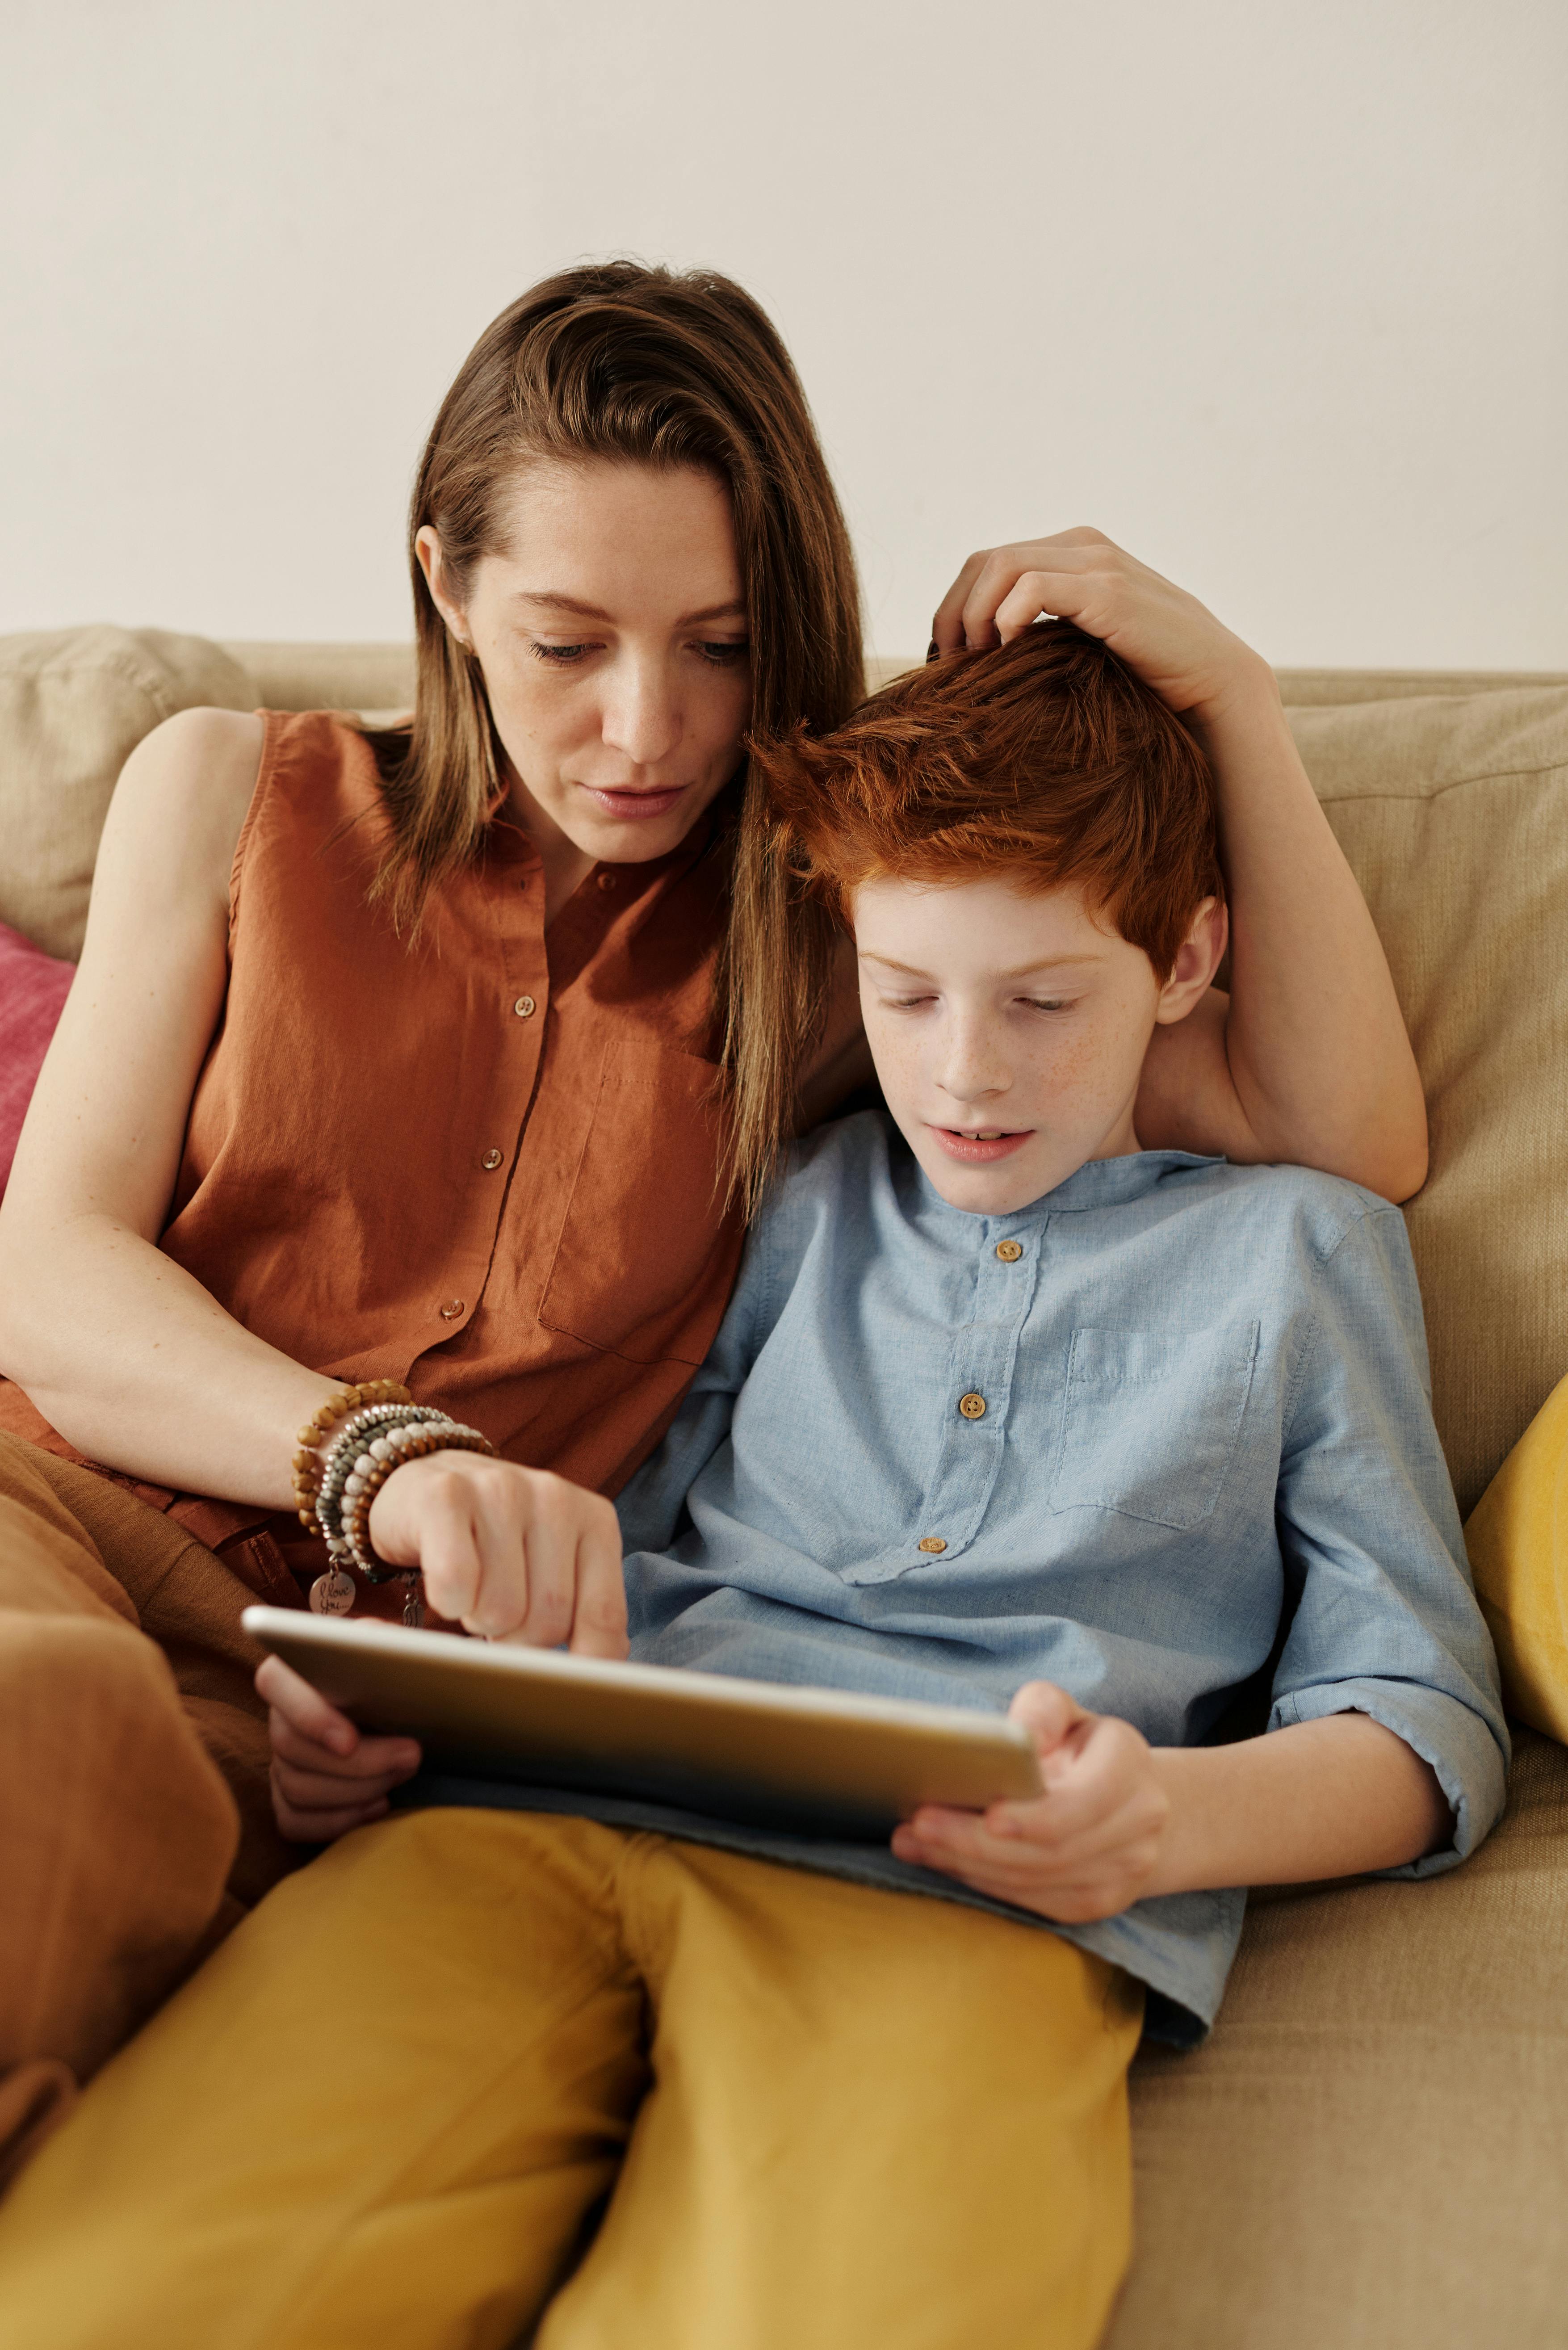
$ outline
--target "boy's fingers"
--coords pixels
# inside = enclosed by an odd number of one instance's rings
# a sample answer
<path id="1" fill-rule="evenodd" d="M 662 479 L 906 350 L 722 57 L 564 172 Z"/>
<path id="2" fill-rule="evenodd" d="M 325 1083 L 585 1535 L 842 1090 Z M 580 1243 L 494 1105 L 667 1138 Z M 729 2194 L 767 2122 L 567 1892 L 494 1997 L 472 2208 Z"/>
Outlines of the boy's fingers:
<path id="1" fill-rule="evenodd" d="M 1009 1717 L 1025 1728 L 1042 1758 L 1055 1751 L 1077 1725 L 1094 1719 L 1085 1709 L 1057 1685 L 1043 1680 L 1026 1683 L 1016 1692 L 1009 1707 Z"/>
<path id="2" fill-rule="evenodd" d="M 385 1801 L 336 1813 L 298 1813 L 279 1796 L 275 1797 L 275 1814 L 280 1832 L 290 1842 L 313 1844 L 331 1842 L 344 1835 L 385 1816 L 389 1808 Z"/>
<path id="3" fill-rule="evenodd" d="M 269 1656 L 257 1669 L 254 1679 L 257 1691 L 268 1704 L 275 1721 L 286 1722 L 292 1730 L 335 1752 L 346 1756 L 353 1753 L 360 1742 L 358 1727 L 308 1682 L 275 1656 Z"/>
<path id="4" fill-rule="evenodd" d="M 348 1809 L 359 1809 L 384 1798 L 410 1774 L 402 1769 L 380 1772 L 364 1782 L 352 1783 L 278 1759 L 273 1766 L 273 1785 L 293 1809 L 304 1813 L 335 1812 Z"/>
<path id="5" fill-rule="evenodd" d="M 1075 1866 L 1116 1846 L 1125 1836 L 1123 1793 L 1108 1796 L 1099 1789 L 1084 1792 L 1075 1789 L 1033 1801 L 997 1804 L 985 1814 L 933 1806 L 922 1808 L 900 1832 L 923 1849 L 968 1865 L 983 1865 L 1012 1876 L 1038 1876 L 1042 1866 Z"/>
<path id="6" fill-rule="evenodd" d="M 273 1754 L 290 1765 L 321 1773 L 339 1785 L 389 1773 L 402 1777 L 419 1767 L 421 1750 L 414 1741 L 391 1737 L 361 1738 L 352 1753 L 345 1754 L 300 1731 L 275 1708 L 269 1724 Z"/>
<path id="7" fill-rule="evenodd" d="M 927 1810 L 895 1832 L 894 1848 L 898 1856 L 964 1875 L 979 1867 L 1011 1880 L 1039 1877 L 1043 1857 L 1040 1846 L 997 1835 L 986 1825 L 981 1815 L 971 1813 Z"/>

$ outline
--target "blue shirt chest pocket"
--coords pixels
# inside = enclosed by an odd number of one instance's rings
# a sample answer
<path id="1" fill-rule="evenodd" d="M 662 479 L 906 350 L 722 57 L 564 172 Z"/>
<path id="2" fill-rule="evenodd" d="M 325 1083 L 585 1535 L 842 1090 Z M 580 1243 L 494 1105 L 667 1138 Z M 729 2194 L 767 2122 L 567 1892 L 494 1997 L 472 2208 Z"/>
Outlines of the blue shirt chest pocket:
<path id="1" fill-rule="evenodd" d="M 1182 1335 L 1144 1329 L 1077 1327 L 1072 1335 L 1049 1506 L 1054 1513 L 1078 1507 L 1111 1511 L 1179 1531 L 1191 1529 L 1214 1513 L 1237 1446 L 1258 1354 L 1260 1324 L 1235 1323 Z"/>

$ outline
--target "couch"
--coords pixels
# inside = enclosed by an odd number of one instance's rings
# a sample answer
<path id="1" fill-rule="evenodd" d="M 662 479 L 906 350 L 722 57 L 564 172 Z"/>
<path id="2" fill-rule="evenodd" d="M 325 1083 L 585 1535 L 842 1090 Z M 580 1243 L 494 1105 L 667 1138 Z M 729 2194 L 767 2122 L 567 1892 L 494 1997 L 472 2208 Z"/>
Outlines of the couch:
<path id="1" fill-rule="evenodd" d="M 1105 2349 L 1111 2350 L 1563 2350 L 1568 2331 L 1568 1754 L 1542 1728 L 1563 1726 L 1521 1680 L 1509 1694 L 1522 1716 L 1507 1815 L 1465 1869 L 1421 1886 L 1366 1881 L 1255 1897 L 1220 2023 L 1196 2054 L 1145 2054 L 1133 2071 L 1138 2251 Z M 1469 1512 L 1568 1367 L 1568 676 L 1282 671 L 1280 681 L 1308 770 L 1378 921 L 1423 1072 L 1432 1123 L 1432 1174 L 1407 1213 L 1428 1313 L 1435 1409 L 1463 1510 Z M 188 702 L 387 711 L 408 703 L 412 661 L 405 646 L 234 644 L 100 627 L 0 640 L 0 920 L 59 961 L 78 951 L 98 832 L 119 763 L 151 724 Z"/>

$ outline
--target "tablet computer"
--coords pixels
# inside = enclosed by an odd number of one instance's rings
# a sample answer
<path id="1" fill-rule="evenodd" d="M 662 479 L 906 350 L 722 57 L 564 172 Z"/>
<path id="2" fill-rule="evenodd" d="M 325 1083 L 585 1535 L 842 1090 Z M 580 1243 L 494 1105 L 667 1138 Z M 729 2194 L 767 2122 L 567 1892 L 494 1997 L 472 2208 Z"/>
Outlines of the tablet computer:
<path id="1" fill-rule="evenodd" d="M 924 1802 L 979 1809 L 1001 1798 L 1027 1798 L 1042 1792 L 1036 1754 L 1023 1727 L 991 1713 L 632 1663 L 588 1659 L 549 1649 L 254 1606 L 244 1610 L 244 1627 L 366 1728 L 419 1737 L 428 1761 L 474 1777 L 635 1798 L 802 1834 L 877 1841 Z"/>

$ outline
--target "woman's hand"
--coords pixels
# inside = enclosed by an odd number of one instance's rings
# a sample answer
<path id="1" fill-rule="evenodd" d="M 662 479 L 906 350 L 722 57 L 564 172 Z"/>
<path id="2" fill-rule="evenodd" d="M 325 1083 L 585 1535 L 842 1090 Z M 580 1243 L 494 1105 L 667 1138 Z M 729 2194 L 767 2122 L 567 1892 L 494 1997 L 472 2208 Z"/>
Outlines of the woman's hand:
<path id="1" fill-rule="evenodd" d="M 369 1521 L 373 1546 L 389 1565 L 421 1568 L 431 1607 L 480 1636 L 551 1647 L 567 1644 L 576 1654 L 618 1659 L 628 1652 L 618 1523 L 611 1503 L 553 1474 L 455 1450 L 407 1462 L 395 1471 L 374 1498 Z M 295 1842 L 328 1842 L 386 1814 L 390 1791 L 418 1770 L 421 1750 L 410 1738 L 369 1737 L 300 1676 L 274 1656 L 258 1668 L 255 1687 L 269 1705 L 274 1809 L 282 1833 Z"/>
<path id="2" fill-rule="evenodd" d="M 431 1607 L 479 1636 L 547 1647 L 567 1646 L 577 1655 L 620 1659 L 628 1654 L 627 1617 L 618 1523 L 609 1502 L 556 1475 L 457 1450 L 408 1461 L 393 1471 L 376 1495 L 369 1517 L 374 1550 L 390 1565 L 421 1568 Z"/>
<path id="3" fill-rule="evenodd" d="M 997 1803 L 982 1814 L 927 1805 L 894 1833 L 891 1849 L 901 1859 L 954 1876 L 975 1889 L 1064 1923 L 1100 1919 L 1118 1913 L 1149 1889 L 1172 1809 L 1152 1752 L 1137 1730 L 1116 1717 L 1090 1714 L 1057 1686 L 1039 1680 L 1020 1689 L 1009 1711 L 1033 1735 L 1046 1792 L 1035 1800 Z"/>
<path id="4" fill-rule="evenodd" d="M 1194 598 L 1089 528 L 974 554 L 940 606 L 932 628 L 937 650 L 979 650 L 1015 639 L 1044 612 L 1065 618 L 1105 643 L 1199 733 L 1216 783 L 1231 920 L 1231 997 L 1207 996 L 1196 1015 L 1157 1030 L 1139 1089 L 1136 1122 L 1143 1147 L 1223 1154 L 1240 1162 L 1294 1161 L 1343 1176 L 1400 1201 L 1426 1180 L 1427 1128 L 1421 1085 L 1382 947 L 1362 896 L 1302 764 L 1270 667 Z"/>
<path id="5" fill-rule="evenodd" d="M 1240 695 L 1276 696 L 1268 665 L 1189 594 L 1142 564 L 1094 528 L 1081 528 L 981 552 L 971 556 L 934 616 L 933 640 L 940 653 L 1011 642 L 1044 613 L 1065 619 L 1106 643 L 1177 712 L 1191 712 L 1201 723 L 1223 715 Z"/>
<path id="6" fill-rule="evenodd" d="M 269 1707 L 272 1799 L 279 1830 L 291 1842 L 329 1842 L 387 1814 L 389 1794 L 419 1768 L 421 1750 L 410 1738 L 369 1736 L 278 1657 L 271 1656 L 257 1669 L 255 1687 Z"/>

